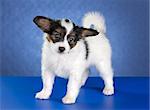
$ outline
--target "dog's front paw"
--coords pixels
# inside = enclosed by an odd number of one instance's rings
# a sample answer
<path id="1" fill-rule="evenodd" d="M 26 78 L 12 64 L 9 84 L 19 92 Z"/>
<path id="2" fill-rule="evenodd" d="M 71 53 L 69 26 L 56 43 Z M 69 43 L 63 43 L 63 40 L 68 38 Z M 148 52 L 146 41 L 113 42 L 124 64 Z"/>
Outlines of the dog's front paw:
<path id="1" fill-rule="evenodd" d="M 68 95 L 67 95 L 63 97 L 62 102 L 65 104 L 71 104 L 75 103 L 76 99 Z"/>
<path id="2" fill-rule="evenodd" d="M 109 89 L 109 87 L 105 87 L 103 90 L 104 95 L 113 95 L 114 93 L 114 87 L 110 87 Z"/>
<path id="3" fill-rule="evenodd" d="M 49 93 L 43 90 L 41 91 L 37 93 L 36 92 L 35 98 L 40 99 L 48 99 L 50 95 L 49 94 Z"/>

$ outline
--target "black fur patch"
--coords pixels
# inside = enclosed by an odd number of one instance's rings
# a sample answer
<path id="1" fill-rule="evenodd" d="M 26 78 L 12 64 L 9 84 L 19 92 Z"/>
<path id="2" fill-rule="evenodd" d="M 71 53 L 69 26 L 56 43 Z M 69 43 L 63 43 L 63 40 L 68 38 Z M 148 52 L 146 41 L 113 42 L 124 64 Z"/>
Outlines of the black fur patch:
<path id="1" fill-rule="evenodd" d="M 57 22 L 52 23 L 51 28 L 50 28 L 48 33 L 53 42 L 54 43 L 59 42 L 63 42 L 64 38 L 66 34 L 66 29 L 59 24 L 59 21 L 55 21 Z"/>
<path id="2" fill-rule="evenodd" d="M 68 23 L 69 23 L 69 20 L 67 19 L 64 20 Z"/>
<path id="3" fill-rule="evenodd" d="M 89 46 L 87 41 L 85 39 L 84 41 L 85 48 L 86 52 L 86 56 L 85 58 L 87 61 L 89 54 Z"/>

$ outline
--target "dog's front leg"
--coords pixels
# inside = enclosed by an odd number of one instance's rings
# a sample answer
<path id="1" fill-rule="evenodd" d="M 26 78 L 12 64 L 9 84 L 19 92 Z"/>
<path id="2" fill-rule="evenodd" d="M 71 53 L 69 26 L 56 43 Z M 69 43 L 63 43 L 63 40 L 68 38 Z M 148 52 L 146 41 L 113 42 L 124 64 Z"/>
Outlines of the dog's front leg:
<path id="1" fill-rule="evenodd" d="M 79 75 L 70 75 L 67 87 L 67 92 L 65 96 L 63 97 L 62 102 L 65 104 L 71 104 L 75 103 L 77 97 L 81 86 L 81 76 Z"/>
<path id="2" fill-rule="evenodd" d="M 48 99 L 52 92 L 53 85 L 55 76 L 54 75 L 54 74 L 48 71 L 46 72 L 42 72 L 42 78 L 43 84 L 43 88 L 40 92 L 36 93 L 36 94 L 35 98 L 42 99 Z"/>

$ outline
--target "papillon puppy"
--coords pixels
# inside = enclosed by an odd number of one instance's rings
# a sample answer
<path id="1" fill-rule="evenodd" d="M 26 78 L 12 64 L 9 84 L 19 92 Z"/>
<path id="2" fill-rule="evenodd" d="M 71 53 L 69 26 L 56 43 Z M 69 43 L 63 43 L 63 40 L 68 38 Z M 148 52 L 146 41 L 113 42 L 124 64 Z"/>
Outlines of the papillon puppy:
<path id="1" fill-rule="evenodd" d="M 101 74 L 100 75 L 104 81 L 105 86 L 103 90 L 104 95 L 110 95 L 114 94 L 113 77 L 113 71 L 111 61 L 111 47 L 109 41 L 106 37 L 106 29 L 104 17 L 99 13 L 97 12 L 88 12 L 83 18 L 83 27 L 78 26 L 74 24 L 71 20 L 67 19 L 56 20 L 49 18 L 41 16 L 36 16 L 33 21 L 44 33 L 44 41 L 42 51 L 41 69 L 42 73 L 43 89 L 35 95 L 35 98 L 42 99 L 47 99 L 51 96 L 55 76 L 58 76 L 64 78 L 68 78 L 67 90 L 66 95 L 62 98 L 62 102 L 65 104 L 70 104 L 75 103 L 76 100 L 79 93 L 80 88 L 84 85 L 87 79 L 89 74 L 89 70 L 88 69 L 91 65 L 95 65 L 97 69 Z"/>

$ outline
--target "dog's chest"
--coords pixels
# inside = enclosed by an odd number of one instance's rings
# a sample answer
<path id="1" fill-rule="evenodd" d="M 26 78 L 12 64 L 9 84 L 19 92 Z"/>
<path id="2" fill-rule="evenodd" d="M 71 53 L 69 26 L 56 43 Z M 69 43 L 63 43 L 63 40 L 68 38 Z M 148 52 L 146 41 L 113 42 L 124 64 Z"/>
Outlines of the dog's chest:
<path id="1" fill-rule="evenodd" d="M 68 77 L 70 73 L 74 68 L 75 60 L 74 62 L 75 57 L 73 56 L 68 56 L 70 55 L 66 56 L 59 56 L 56 61 L 57 62 L 52 62 L 56 64 L 53 65 L 53 71 L 56 75 L 60 77 L 67 78 Z"/>

